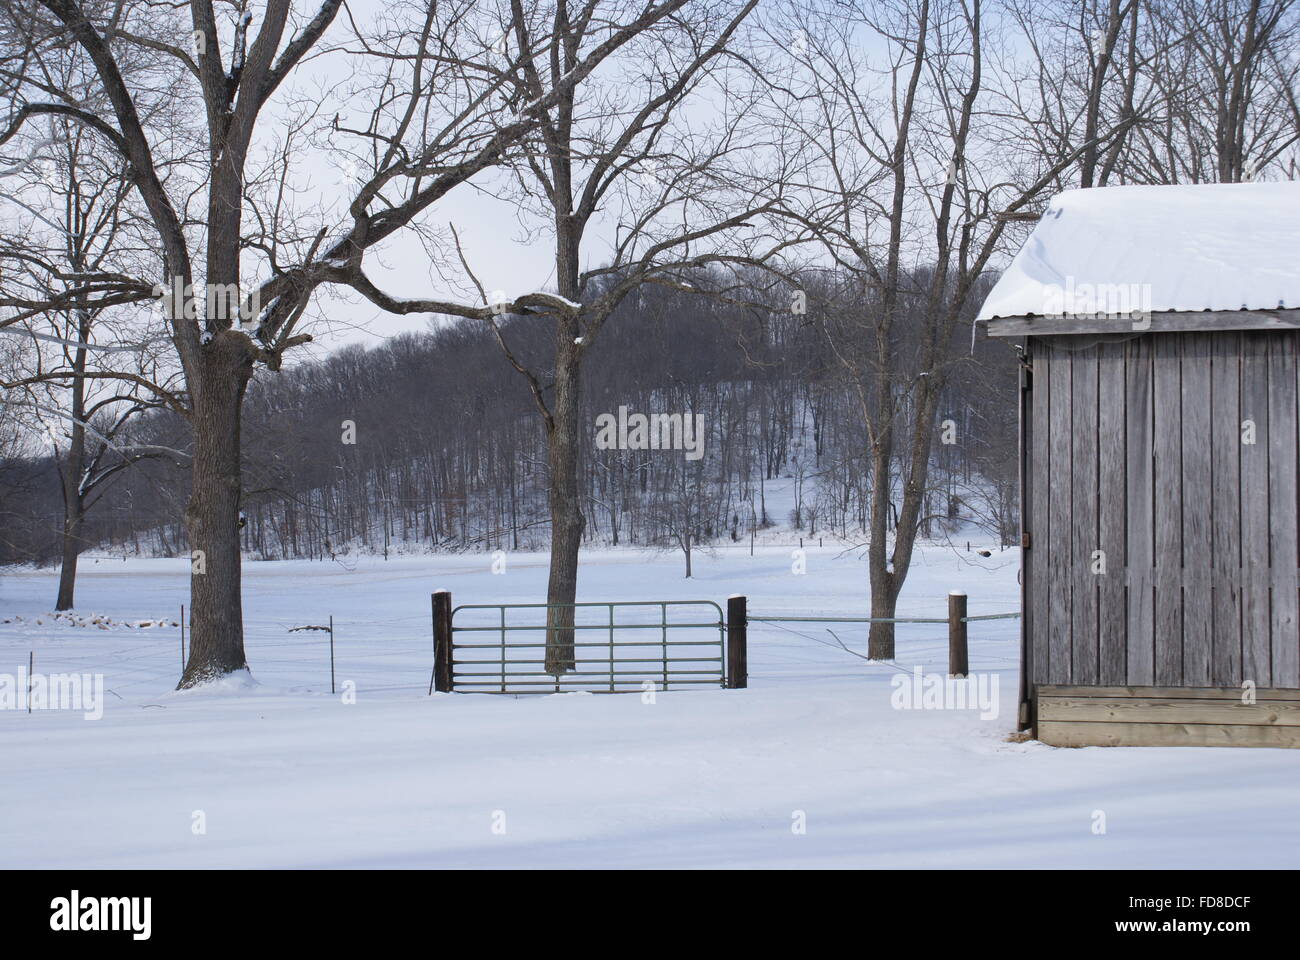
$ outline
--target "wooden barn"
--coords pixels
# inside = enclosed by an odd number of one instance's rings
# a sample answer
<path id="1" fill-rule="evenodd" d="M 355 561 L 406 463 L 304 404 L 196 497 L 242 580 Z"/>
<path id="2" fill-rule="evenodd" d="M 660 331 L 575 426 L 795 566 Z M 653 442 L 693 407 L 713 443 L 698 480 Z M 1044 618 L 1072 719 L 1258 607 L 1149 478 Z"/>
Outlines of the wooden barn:
<path id="1" fill-rule="evenodd" d="M 1021 725 L 1052 745 L 1177 745 L 1300 746 L 1300 563 L 1297 382 L 1300 347 L 1300 183 L 1103 188 L 1069 191 L 1056 197 L 980 311 L 990 336 L 1018 338 L 1023 360 L 1021 377 L 1022 633 Z"/>

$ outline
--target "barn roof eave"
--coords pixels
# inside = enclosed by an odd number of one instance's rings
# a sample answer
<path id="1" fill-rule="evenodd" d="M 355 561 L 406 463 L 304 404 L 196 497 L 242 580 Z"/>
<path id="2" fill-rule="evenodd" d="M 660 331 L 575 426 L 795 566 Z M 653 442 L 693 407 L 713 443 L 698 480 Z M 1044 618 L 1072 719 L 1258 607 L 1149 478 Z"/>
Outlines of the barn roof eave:
<path id="1" fill-rule="evenodd" d="M 1232 311 L 1169 311 L 1153 312 L 1146 318 L 1119 318 L 1107 316 L 1075 317 L 1020 316 L 1012 317 L 996 317 L 986 320 L 989 337 L 1016 337 L 1042 335 L 1137 334 L 1152 332 L 1198 332 L 1223 331 L 1300 329 L 1300 309 L 1244 310 Z"/>

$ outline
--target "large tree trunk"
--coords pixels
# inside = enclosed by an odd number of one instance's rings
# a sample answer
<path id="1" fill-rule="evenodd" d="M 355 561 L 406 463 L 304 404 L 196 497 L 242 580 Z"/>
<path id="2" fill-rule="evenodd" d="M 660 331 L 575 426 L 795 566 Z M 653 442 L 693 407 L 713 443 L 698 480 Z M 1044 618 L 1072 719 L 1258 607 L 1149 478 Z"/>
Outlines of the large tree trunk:
<path id="1" fill-rule="evenodd" d="M 934 424 L 941 380 L 938 375 L 932 375 L 916 388 L 916 417 L 909 440 L 910 463 L 903 475 L 901 505 L 894 531 L 893 545 L 887 560 L 884 547 L 886 511 L 892 508 L 892 498 L 887 491 L 880 497 L 882 471 L 888 484 L 889 458 L 873 459 L 877 477 L 872 500 L 872 533 L 869 559 L 872 593 L 871 616 L 892 619 L 896 616 L 897 601 L 907 577 L 923 511 L 929 472 L 929 455 L 932 448 Z M 870 628 L 868 656 L 872 659 L 893 659 L 895 655 L 895 623 L 873 623 Z M 889 438 L 892 447 L 893 435 L 891 427 Z M 934 370 L 933 359 L 927 368 Z"/>
<path id="2" fill-rule="evenodd" d="M 219 333 L 204 348 L 201 388 L 194 391 L 193 406 L 194 452 L 191 494 L 185 512 L 192 559 L 190 624 L 191 640 L 189 658 L 177 689 L 188 688 L 246 667 L 242 626 L 239 514 L 241 487 L 240 439 L 241 405 L 253 365 L 247 337 L 239 331 L 227 330 Z"/>
<path id="3" fill-rule="evenodd" d="M 78 376 L 73 379 L 71 390 L 71 411 L 72 424 L 68 457 L 62 475 L 64 514 L 60 578 L 55 610 L 60 611 L 73 609 L 78 557 L 82 547 L 81 534 L 85 500 L 81 489 L 86 452 L 85 407 L 85 378 Z M 78 336 L 81 343 L 88 343 L 90 335 L 90 319 L 84 310 L 79 310 Z M 80 346 L 73 354 L 73 369 L 79 374 L 84 373 L 87 361 L 87 350 Z"/>
<path id="4" fill-rule="evenodd" d="M 895 623 L 872 622 L 870 626 L 868 640 L 868 658 L 875 660 L 892 660 L 895 656 Z M 883 581 L 879 586 L 872 584 L 870 617 L 893 619 L 896 615 L 898 593 L 893 583 L 894 577 L 887 573 Z"/>
<path id="5" fill-rule="evenodd" d="M 872 461 L 873 474 L 872 481 L 868 559 L 872 618 L 891 618 L 895 616 L 897 589 L 894 582 L 896 575 L 890 572 L 887 536 L 889 514 L 892 507 L 891 468 L 889 450 L 873 450 Z M 892 660 L 895 655 L 895 627 L 894 623 L 872 622 L 869 627 L 868 652 L 869 659 Z"/>
<path id="6" fill-rule="evenodd" d="M 549 608 L 545 672 L 558 676 L 575 668 L 574 613 L 579 552 L 585 521 L 581 508 L 578 479 L 580 345 L 574 343 L 578 328 L 575 319 L 563 318 L 557 324 L 556 366 L 552 424 L 547 435 L 550 480 L 549 503 L 552 531 L 547 603 L 563 605 Z"/>
<path id="7" fill-rule="evenodd" d="M 557 317 L 555 329 L 555 376 L 553 400 L 547 436 L 550 479 L 549 502 L 552 535 L 547 603 L 560 605 L 549 607 L 544 671 L 557 677 L 576 668 L 574 632 L 578 559 L 585 522 L 582 512 L 578 478 L 580 377 L 582 352 L 578 317 L 566 314 Z M 560 153 L 551 159 L 554 182 L 556 237 L 556 277 L 558 294 L 570 300 L 578 300 L 580 228 L 573 218 L 571 157 Z M 572 115 L 572 103 L 559 106 L 559 125 L 567 135 Z"/>
<path id="8" fill-rule="evenodd" d="M 894 438 L 892 382 L 889 377 L 879 374 L 875 399 L 877 431 L 870 453 L 872 487 L 870 496 L 868 562 L 872 618 L 894 618 L 898 592 L 895 573 L 891 572 L 888 538 L 889 520 L 893 505 L 893 456 Z M 869 627 L 868 654 L 870 659 L 891 660 L 895 655 L 895 624 L 872 622 Z M 889 335 L 888 326 L 877 333 L 877 370 L 887 370 Z"/>
<path id="9" fill-rule="evenodd" d="M 76 502 L 65 509 L 65 518 L 62 535 L 62 555 L 57 600 L 55 610 L 60 611 L 73 609 L 76 575 L 79 555 L 82 548 L 81 533 L 83 516 L 79 497 Z"/>

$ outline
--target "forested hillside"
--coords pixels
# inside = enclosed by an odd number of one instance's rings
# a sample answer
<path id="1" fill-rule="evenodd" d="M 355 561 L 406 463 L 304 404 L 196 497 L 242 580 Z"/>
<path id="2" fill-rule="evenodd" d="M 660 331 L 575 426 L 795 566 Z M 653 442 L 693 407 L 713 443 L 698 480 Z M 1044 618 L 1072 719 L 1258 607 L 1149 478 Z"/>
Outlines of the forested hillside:
<path id="1" fill-rule="evenodd" d="M 866 326 L 848 322 L 871 306 L 812 295 L 805 312 L 794 312 L 784 291 L 757 285 L 739 304 L 662 286 L 648 286 L 627 300 L 591 350 L 585 369 L 581 471 L 587 543 L 657 545 L 689 550 L 693 545 L 748 539 L 752 531 L 775 523 L 852 540 L 863 535 L 872 480 L 858 387 L 869 387 L 839 340 L 870 339 Z M 528 386 L 507 360 L 487 323 L 430 319 L 430 333 L 402 335 L 370 350 L 356 345 L 278 373 L 261 373 L 250 386 L 243 432 L 245 471 L 243 549 L 253 558 L 331 558 L 361 551 L 540 548 L 548 541 L 545 438 Z M 963 327 L 940 419 L 953 422 L 937 436 L 924 533 L 939 534 L 942 520 L 975 521 L 997 537 L 1012 538 L 1014 521 L 1016 380 L 1014 352 Z M 162 456 L 126 472 L 88 515 L 84 537 L 88 551 L 169 556 L 188 553 L 182 514 L 189 487 L 183 458 Z M 8 460 L 4 468 L 5 560 L 49 562 L 58 558 L 62 513 L 55 462 L 47 458 Z M 703 428 L 702 456 L 595 447 L 597 418 L 626 413 L 698 415 Z M 547 369 L 552 339 L 544 323 L 514 316 L 501 323 L 503 338 L 526 365 Z M 137 421 L 131 440 L 185 451 L 185 432 L 172 414 L 161 412 Z M 795 507 L 779 512 L 767 503 L 766 484 L 776 477 L 794 477 Z M 901 339 L 890 348 L 903 364 L 915 345 Z"/>

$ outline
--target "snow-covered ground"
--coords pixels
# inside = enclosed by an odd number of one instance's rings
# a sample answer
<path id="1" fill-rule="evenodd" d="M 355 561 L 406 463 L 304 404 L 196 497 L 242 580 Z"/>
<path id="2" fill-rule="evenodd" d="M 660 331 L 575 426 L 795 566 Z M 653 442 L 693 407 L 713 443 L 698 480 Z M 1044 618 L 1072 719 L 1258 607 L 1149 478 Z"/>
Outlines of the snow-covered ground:
<path id="1" fill-rule="evenodd" d="M 899 627 L 897 665 L 868 662 L 839 647 L 822 624 L 753 625 L 748 690 L 697 689 L 654 696 L 571 694 L 525 697 L 427 694 L 431 666 L 430 591 L 445 586 L 459 602 L 535 602 L 543 597 L 547 562 L 542 554 L 507 555 L 505 574 L 493 574 L 490 554 L 362 560 L 350 570 L 336 563 L 272 562 L 245 565 L 247 650 L 257 687 L 177 695 L 179 630 L 117 624 L 178 617 L 188 589 L 186 561 L 85 559 L 78 585 L 78 614 L 114 620 L 105 629 L 50 619 L 55 571 L 9 571 L 1 577 L 0 673 L 16 674 L 33 654 L 37 673 L 101 672 L 108 690 L 103 718 L 89 721 L 74 711 L 0 711 L 0 753 L 7 776 L 0 798 L 0 867 L 508 867 L 1092 867 L 1293 866 L 1300 755 L 1282 750 L 1055 748 L 1006 740 L 1015 725 L 1017 626 L 1012 619 L 971 624 L 971 669 L 999 677 L 1000 711 L 893 709 L 891 679 L 904 670 L 943 671 L 947 630 L 936 623 Z M 723 599 L 746 593 L 752 615 L 866 615 L 866 571 L 860 556 L 828 543 L 807 548 L 805 574 L 792 572 L 791 545 L 731 546 L 696 556 L 695 579 L 683 580 L 680 555 L 624 550 L 585 553 L 579 599 Z M 964 542 L 919 550 L 899 613 L 941 617 L 949 589 L 965 589 L 974 615 L 1017 609 L 1016 553 L 967 554 Z M 330 694 L 326 635 L 288 630 L 332 617 L 337 630 L 337 682 L 355 684 L 355 703 Z M 864 626 L 831 626 L 851 650 L 865 650 Z"/>

